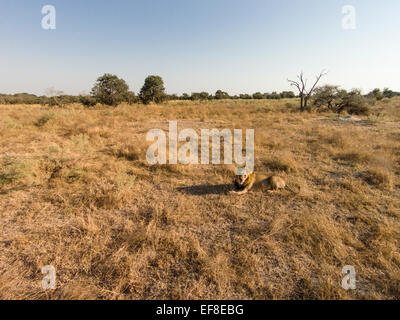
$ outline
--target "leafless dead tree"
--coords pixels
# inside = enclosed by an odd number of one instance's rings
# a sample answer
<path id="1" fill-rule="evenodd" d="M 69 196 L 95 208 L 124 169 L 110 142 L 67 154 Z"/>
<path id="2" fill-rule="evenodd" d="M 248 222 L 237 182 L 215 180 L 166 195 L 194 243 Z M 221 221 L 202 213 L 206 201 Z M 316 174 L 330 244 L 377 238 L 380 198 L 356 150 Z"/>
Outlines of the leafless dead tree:
<path id="1" fill-rule="evenodd" d="M 50 87 L 50 88 L 45 89 L 45 95 L 49 97 L 49 105 L 52 106 L 57 106 L 61 107 L 64 105 L 61 99 L 60 100 L 60 96 L 64 94 L 63 91 L 56 90 L 54 87 Z"/>
<path id="2" fill-rule="evenodd" d="M 287 79 L 291 86 L 295 87 L 298 89 L 300 98 L 300 109 L 302 112 L 307 109 L 308 102 L 312 94 L 320 80 L 323 76 L 327 75 L 327 72 L 323 70 L 316 76 L 316 80 L 310 90 L 307 90 L 307 79 L 304 78 L 304 74 L 302 71 L 298 77 L 298 81 Z"/>

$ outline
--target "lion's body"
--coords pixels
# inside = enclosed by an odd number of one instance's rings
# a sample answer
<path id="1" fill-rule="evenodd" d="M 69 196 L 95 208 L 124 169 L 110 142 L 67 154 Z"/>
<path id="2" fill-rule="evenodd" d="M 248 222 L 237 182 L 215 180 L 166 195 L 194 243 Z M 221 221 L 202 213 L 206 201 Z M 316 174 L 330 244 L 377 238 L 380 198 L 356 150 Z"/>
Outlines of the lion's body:
<path id="1" fill-rule="evenodd" d="M 262 182 L 268 189 L 268 190 L 275 191 L 281 189 L 285 189 L 286 185 L 285 181 L 280 177 L 278 176 L 273 176 L 269 177 Z"/>
<path id="2" fill-rule="evenodd" d="M 270 176 L 268 177 L 264 175 L 257 175 L 253 172 L 242 176 L 236 176 L 235 183 L 234 181 L 235 186 L 238 191 L 233 191 L 234 194 L 240 195 L 244 194 L 251 190 L 253 187 L 259 189 L 266 190 L 270 192 L 284 189 L 286 188 L 294 193 L 296 193 L 292 189 L 287 186 L 285 182 L 281 177 L 277 176 Z"/>

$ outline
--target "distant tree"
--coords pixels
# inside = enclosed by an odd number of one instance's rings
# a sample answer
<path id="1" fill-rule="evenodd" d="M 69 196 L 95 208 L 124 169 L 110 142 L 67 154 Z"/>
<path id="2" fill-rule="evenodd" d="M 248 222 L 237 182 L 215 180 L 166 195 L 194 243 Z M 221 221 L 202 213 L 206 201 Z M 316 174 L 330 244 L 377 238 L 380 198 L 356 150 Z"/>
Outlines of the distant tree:
<path id="1" fill-rule="evenodd" d="M 268 99 L 276 99 L 276 96 L 272 93 L 264 93 L 265 98 Z"/>
<path id="2" fill-rule="evenodd" d="M 253 94 L 252 97 L 254 99 L 264 99 L 265 97 L 261 92 L 257 92 Z"/>
<path id="3" fill-rule="evenodd" d="M 57 90 L 53 87 L 45 89 L 45 93 L 48 98 L 47 103 L 50 106 L 54 106 L 63 107 L 64 105 L 64 103 L 61 97 L 63 95 L 63 91 Z M 28 94 L 24 93 L 21 94 L 18 94 L 16 95 L 23 99 L 21 100 L 25 100 Z"/>
<path id="4" fill-rule="evenodd" d="M 397 93 L 393 91 L 388 88 L 384 88 L 383 92 L 383 96 L 386 98 L 392 98 L 396 96 L 397 95 L 398 95 Z"/>
<path id="5" fill-rule="evenodd" d="M 190 96 L 186 93 L 184 93 L 178 98 L 181 100 L 190 100 Z"/>
<path id="6" fill-rule="evenodd" d="M 177 94 L 169 94 L 171 95 L 166 95 L 166 100 L 172 101 L 175 100 L 179 100 L 179 98 Z"/>
<path id="7" fill-rule="evenodd" d="M 239 97 L 241 99 L 252 99 L 252 96 L 248 94 L 240 94 Z"/>
<path id="8" fill-rule="evenodd" d="M 368 94 L 368 96 L 373 97 L 377 100 L 378 100 L 378 101 L 383 99 L 384 98 L 384 94 L 382 92 L 379 88 L 377 88 L 373 90 Z"/>
<path id="9" fill-rule="evenodd" d="M 200 100 L 206 100 L 211 99 L 211 97 L 209 93 L 207 92 L 202 92 L 199 94 Z"/>
<path id="10" fill-rule="evenodd" d="M 287 98 L 295 98 L 296 96 L 294 92 L 292 91 L 283 91 L 284 92 L 281 92 L 280 96 L 282 96 L 280 97 L 284 99 Z"/>
<path id="11" fill-rule="evenodd" d="M 115 106 L 119 104 L 124 101 L 126 101 L 130 94 L 129 91 L 129 87 L 124 80 L 119 78 L 115 75 L 105 74 L 98 78 L 94 86 L 91 91 L 91 95 L 99 102 L 106 105 Z"/>
<path id="12" fill-rule="evenodd" d="M 230 97 L 228 93 L 221 90 L 217 90 L 219 91 L 216 91 L 215 95 L 215 99 L 219 100 L 224 99 L 229 99 Z"/>
<path id="13" fill-rule="evenodd" d="M 190 97 L 191 100 L 193 101 L 200 100 L 200 93 L 197 92 L 193 92 Z"/>
<path id="14" fill-rule="evenodd" d="M 145 104 L 149 104 L 151 102 L 155 103 L 159 103 L 165 100 L 166 98 L 164 83 L 161 77 L 159 76 L 153 75 L 149 75 L 145 80 L 145 82 L 140 92 L 140 97 L 141 101 Z"/>
<path id="15" fill-rule="evenodd" d="M 276 92 L 272 92 L 272 93 L 268 95 L 269 100 L 270 99 L 274 99 L 277 100 L 281 98 L 281 95 Z"/>
<path id="16" fill-rule="evenodd" d="M 191 100 L 195 101 L 198 100 L 210 100 L 212 99 L 212 95 L 210 95 L 210 94 L 206 92 L 202 92 L 198 93 L 194 92 L 191 96 Z"/>
<path id="17" fill-rule="evenodd" d="M 327 74 L 327 73 L 323 71 L 318 75 L 317 74 L 316 79 L 311 89 L 307 90 L 307 81 L 304 77 L 304 73 L 302 71 L 298 77 L 298 81 L 287 79 L 291 86 L 292 86 L 298 89 L 300 98 L 300 109 L 302 112 L 307 109 L 308 102 L 313 92 L 321 78 Z"/>
<path id="18" fill-rule="evenodd" d="M 50 97 L 45 96 L 39 97 L 33 94 L 23 93 L 12 94 L 14 95 L 6 94 L 0 94 L 0 104 L 40 104 L 44 105 L 49 104 Z"/>

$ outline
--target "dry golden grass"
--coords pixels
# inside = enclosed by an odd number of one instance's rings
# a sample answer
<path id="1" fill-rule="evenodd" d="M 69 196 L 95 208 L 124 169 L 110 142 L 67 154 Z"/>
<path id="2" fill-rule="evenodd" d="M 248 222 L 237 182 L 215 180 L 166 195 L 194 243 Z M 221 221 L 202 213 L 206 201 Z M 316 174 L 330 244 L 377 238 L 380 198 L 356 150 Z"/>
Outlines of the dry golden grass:
<path id="1" fill-rule="evenodd" d="M 87 109 L 77 105 L 54 109 L 38 106 L 0 106 L 0 212 L 2 227 L 0 238 L 0 298 L 7 299 L 341 299 L 364 298 L 371 299 L 398 298 L 400 294 L 400 178 L 400 100 L 379 104 L 365 123 L 338 122 L 334 114 L 296 113 L 293 101 L 256 101 L 227 101 L 206 103 L 171 102 L 161 106 L 127 106 Z M 219 166 L 149 166 L 145 160 L 147 130 L 155 128 L 168 129 L 168 120 L 178 120 L 179 129 L 255 128 L 257 172 L 281 174 L 290 186 L 298 188 L 298 195 L 285 190 L 271 194 L 255 191 L 241 197 L 225 193 L 233 179 L 231 166 Z M 54 265 L 57 272 L 57 290 L 44 292 L 41 287 L 43 265 Z M 347 292 L 341 286 L 341 268 L 353 264 L 357 273 L 357 290 Z"/>

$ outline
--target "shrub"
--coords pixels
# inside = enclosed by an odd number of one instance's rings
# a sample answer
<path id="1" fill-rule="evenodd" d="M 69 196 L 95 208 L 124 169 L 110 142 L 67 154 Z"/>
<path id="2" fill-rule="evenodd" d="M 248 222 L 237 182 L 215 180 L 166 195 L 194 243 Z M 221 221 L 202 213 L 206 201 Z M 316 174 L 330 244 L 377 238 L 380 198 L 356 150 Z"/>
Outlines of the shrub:
<path id="1" fill-rule="evenodd" d="M 88 107 L 95 106 L 97 102 L 95 97 L 90 96 L 80 96 L 79 98 L 79 102 L 85 106 Z"/>
<path id="2" fill-rule="evenodd" d="M 315 93 L 312 98 L 312 102 L 313 106 L 320 110 L 324 110 L 326 108 L 332 111 L 337 113 L 341 113 L 345 111 L 350 114 L 363 115 L 368 115 L 370 111 L 369 109 L 369 105 L 374 105 L 376 101 L 375 98 L 368 97 L 364 97 L 359 89 L 354 89 L 348 93 L 346 90 L 339 89 L 339 86 L 326 85 L 315 89 Z"/>
<path id="3" fill-rule="evenodd" d="M 339 113 L 346 111 L 350 114 L 363 115 L 368 115 L 370 111 L 366 98 L 362 96 L 359 90 L 353 90 L 348 93 L 343 90 L 339 96 L 339 100 L 336 104 L 336 112 Z"/>
<path id="4" fill-rule="evenodd" d="M 6 155 L 4 158 L 0 159 L 0 187 L 3 187 L 7 185 L 22 181 L 23 179 L 27 178 L 30 173 L 31 169 L 28 163 L 20 160 L 13 156 Z"/>
<path id="5" fill-rule="evenodd" d="M 53 118 L 54 118 L 54 114 L 52 113 L 45 113 L 35 122 L 35 126 L 40 127 L 44 126 L 47 122 Z"/>

